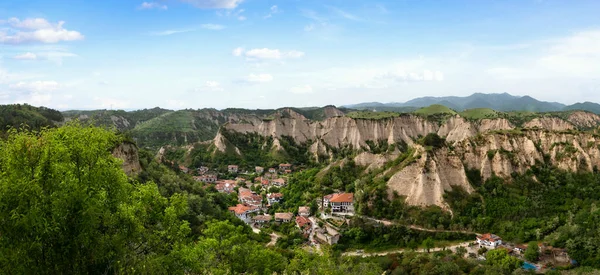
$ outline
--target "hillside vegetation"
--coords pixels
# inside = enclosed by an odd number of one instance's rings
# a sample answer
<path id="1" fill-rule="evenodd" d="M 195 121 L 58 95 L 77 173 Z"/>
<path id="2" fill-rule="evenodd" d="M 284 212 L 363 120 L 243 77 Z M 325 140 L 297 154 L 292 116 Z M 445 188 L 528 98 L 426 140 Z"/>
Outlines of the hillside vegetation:
<path id="1" fill-rule="evenodd" d="M 15 104 L 13 105 L 0 105 L 0 132 L 5 131 L 9 128 L 19 128 L 26 125 L 32 129 L 38 130 L 44 127 L 54 126 L 63 121 L 63 116 L 59 111 L 43 107 L 36 107 L 25 104 Z"/>

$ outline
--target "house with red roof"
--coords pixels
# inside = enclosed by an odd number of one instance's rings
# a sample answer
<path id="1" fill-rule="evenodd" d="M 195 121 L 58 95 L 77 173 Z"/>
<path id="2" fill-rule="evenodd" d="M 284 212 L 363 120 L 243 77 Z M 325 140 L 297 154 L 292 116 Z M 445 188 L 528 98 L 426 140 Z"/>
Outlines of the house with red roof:
<path id="1" fill-rule="evenodd" d="M 283 164 L 280 164 L 279 167 L 279 171 L 283 171 L 282 172 L 287 170 L 291 170 L 292 165 L 287 163 Z"/>
<path id="2" fill-rule="evenodd" d="M 246 188 L 239 188 L 238 191 L 238 198 L 242 203 L 253 206 L 260 207 L 262 206 L 262 197 L 259 195 Z"/>
<path id="3" fill-rule="evenodd" d="M 477 243 L 481 246 L 485 246 L 495 248 L 500 245 L 502 244 L 502 240 L 499 236 L 489 233 L 487 233 L 482 235 L 478 235 L 476 238 Z"/>
<path id="4" fill-rule="evenodd" d="M 296 226 L 306 235 L 310 234 L 310 231 L 312 227 L 312 224 L 310 220 L 306 217 L 301 216 L 297 216 L 296 219 Z"/>
<path id="5" fill-rule="evenodd" d="M 281 193 L 268 193 L 267 196 L 268 204 L 271 205 L 275 203 L 279 203 L 282 199 L 283 198 L 283 194 Z"/>
<path id="6" fill-rule="evenodd" d="M 257 212 L 260 210 L 258 207 L 241 204 L 237 204 L 236 206 L 229 207 L 228 210 L 236 215 L 236 217 L 240 218 L 242 220 L 247 223 L 251 220 L 249 214 Z"/>
<path id="7" fill-rule="evenodd" d="M 354 211 L 353 202 L 353 193 L 339 193 L 337 194 L 332 194 L 332 195 L 328 200 L 328 204 L 331 206 L 332 212 L 352 212 Z"/>
<path id="8" fill-rule="evenodd" d="M 236 190 L 234 190 L 235 186 L 236 186 L 234 181 L 229 180 L 226 180 L 222 181 L 218 181 L 214 188 L 216 188 L 218 192 L 223 193 L 231 194 L 232 193 Z"/>
<path id="9" fill-rule="evenodd" d="M 264 168 L 259 166 L 256 166 L 255 169 L 255 173 L 258 174 L 262 174 L 264 172 Z"/>
<path id="10" fill-rule="evenodd" d="M 271 185 L 272 183 L 273 185 L 278 187 L 282 187 L 286 185 L 286 183 L 285 179 L 281 178 L 277 178 L 279 179 L 275 179 L 271 181 Z"/>
<path id="11" fill-rule="evenodd" d="M 239 167 L 236 165 L 228 165 L 228 171 L 229 173 L 233 173 L 234 174 L 238 172 Z"/>

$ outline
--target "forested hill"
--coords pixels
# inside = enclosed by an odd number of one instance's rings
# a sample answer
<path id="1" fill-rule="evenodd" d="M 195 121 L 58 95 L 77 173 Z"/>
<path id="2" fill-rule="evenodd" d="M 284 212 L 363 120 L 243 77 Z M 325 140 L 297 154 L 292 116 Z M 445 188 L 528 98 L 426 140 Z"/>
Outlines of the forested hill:
<path id="1" fill-rule="evenodd" d="M 25 104 L 15 104 L 11 105 L 0 105 L 0 132 L 7 130 L 9 128 L 17 128 L 26 125 L 32 129 L 38 129 L 49 126 L 54 126 L 58 123 L 63 121 L 63 116 L 59 111 L 44 107 L 36 107 Z"/>
<path id="2" fill-rule="evenodd" d="M 128 112 L 121 110 L 69 111 L 62 112 L 67 121 L 76 119 L 86 123 L 90 123 L 97 126 L 110 127 L 129 134 L 136 140 L 141 147 L 145 147 L 155 150 L 165 145 L 188 145 L 200 141 L 212 140 L 216 135 L 220 127 L 226 123 L 241 123 L 250 118 L 256 118 L 266 120 L 289 116 L 290 113 L 299 114 L 304 118 L 317 121 L 337 116 L 343 116 L 348 110 L 338 109 L 333 106 L 298 108 L 288 108 L 260 110 L 238 109 L 234 108 L 221 110 L 211 109 L 188 109 L 176 111 L 158 108 L 146 109 Z"/>

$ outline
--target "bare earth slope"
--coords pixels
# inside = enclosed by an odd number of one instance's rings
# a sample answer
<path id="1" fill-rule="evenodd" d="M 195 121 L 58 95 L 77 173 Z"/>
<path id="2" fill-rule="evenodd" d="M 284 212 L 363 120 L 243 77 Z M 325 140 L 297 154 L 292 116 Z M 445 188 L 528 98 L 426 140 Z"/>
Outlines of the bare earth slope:
<path id="1" fill-rule="evenodd" d="M 516 129 L 508 120 L 503 118 L 476 120 L 467 120 L 457 115 L 440 122 L 409 114 L 387 119 L 355 119 L 347 117 L 331 117 L 322 121 L 312 121 L 288 109 L 289 114 L 272 120 L 246 118 L 243 123 L 232 123 L 224 125 L 226 129 L 244 133 L 253 132 L 272 137 L 290 136 L 300 143 L 311 142 L 311 153 L 318 155 L 331 154 L 326 147 L 350 146 L 357 150 L 369 149 L 368 141 L 385 141 L 389 144 L 404 142 L 417 149 L 414 156 L 416 161 L 401 169 L 390 177 L 388 183 L 390 196 L 395 192 L 406 197 L 406 202 L 412 205 L 437 205 L 448 210 L 442 195 L 454 186 L 459 186 L 469 192 L 473 191 L 466 176 L 465 169 L 475 169 L 481 172 L 482 178 L 487 179 L 494 175 L 508 178 L 513 173 L 522 173 L 538 162 L 548 161 L 552 165 L 570 171 L 590 171 L 595 167 L 600 166 L 600 138 L 594 134 L 576 131 L 576 129 L 588 129 L 600 126 L 600 116 L 591 113 L 581 112 L 573 112 L 564 120 L 556 116 L 546 116 L 533 119 L 523 124 L 523 129 Z M 355 162 L 371 170 L 380 167 L 395 158 L 388 155 L 380 155 L 364 152 L 355 157 Z M 450 146 L 428 152 L 414 141 L 430 133 L 436 133 L 445 139 Z"/>

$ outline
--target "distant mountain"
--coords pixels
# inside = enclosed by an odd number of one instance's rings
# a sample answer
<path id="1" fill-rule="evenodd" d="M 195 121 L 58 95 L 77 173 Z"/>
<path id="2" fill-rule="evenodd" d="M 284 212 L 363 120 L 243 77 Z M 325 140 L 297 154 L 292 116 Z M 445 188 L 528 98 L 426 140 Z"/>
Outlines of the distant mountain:
<path id="1" fill-rule="evenodd" d="M 513 96 L 507 93 L 497 94 L 490 94 L 476 93 L 466 97 L 448 96 L 450 97 L 424 97 L 413 99 L 404 103 L 388 103 L 386 104 L 377 102 L 369 103 L 362 103 L 353 105 L 343 106 L 348 108 L 362 110 L 370 110 L 383 111 L 384 108 L 395 107 L 409 107 L 420 108 L 430 106 L 436 104 L 443 105 L 455 110 L 460 111 L 468 109 L 481 108 L 488 108 L 500 111 L 523 111 L 540 112 L 561 111 L 566 106 L 560 103 L 540 101 L 528 96 L 518 97 L 520 96 Z"/>
<path id="2" fill-rule="evenodd" d="M 593 113 L 600 114 L 600 104 L 595 103 L 591 102 L 586 102 L 582 103 L 578 103 L 571 105 L 565 107 L 564 109 L 565 111 L 570 110 L 579 110 L 588 111 Z"/>

